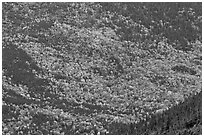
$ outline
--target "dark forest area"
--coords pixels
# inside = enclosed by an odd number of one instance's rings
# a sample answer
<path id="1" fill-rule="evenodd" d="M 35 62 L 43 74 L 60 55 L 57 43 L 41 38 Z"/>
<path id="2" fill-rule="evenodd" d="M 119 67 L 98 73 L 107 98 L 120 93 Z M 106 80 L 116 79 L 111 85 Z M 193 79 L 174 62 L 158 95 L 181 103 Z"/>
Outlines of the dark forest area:
<path id="1" fill-rule="evenodd" d="M 124 2 L 52 2 L 2 2 L 2 135 L 9 135 L 124 135 L 159 135 L 163 134 L 174 135 L 202 135 L 202 3 L 190 2 Z"/>

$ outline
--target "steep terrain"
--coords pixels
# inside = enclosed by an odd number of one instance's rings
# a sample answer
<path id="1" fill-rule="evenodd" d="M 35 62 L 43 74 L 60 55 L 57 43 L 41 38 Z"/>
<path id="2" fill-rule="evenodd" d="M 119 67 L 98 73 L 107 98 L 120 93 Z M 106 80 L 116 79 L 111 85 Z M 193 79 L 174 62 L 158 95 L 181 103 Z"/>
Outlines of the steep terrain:
<path id="1" fill-rule="evenodd" d="M 202 80 L 201 76 L 202 72 L 202 10 L 201 3 L 36 3 L 3 3 L 2 12 L 2 33 L 3 37 L 2 46 L 2 98 L 2 126 L 3 134 L 201 134 L 201 128 Z"/>

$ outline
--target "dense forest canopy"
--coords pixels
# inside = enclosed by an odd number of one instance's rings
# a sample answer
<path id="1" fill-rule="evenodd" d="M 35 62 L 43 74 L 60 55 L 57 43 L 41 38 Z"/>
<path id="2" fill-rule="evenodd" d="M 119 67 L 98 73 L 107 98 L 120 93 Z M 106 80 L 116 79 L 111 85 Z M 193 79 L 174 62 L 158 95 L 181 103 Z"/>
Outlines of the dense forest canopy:
<path id="1" fill-rule="evenodd" d="M 149 3 L 123 2 L 101 3 L 87 2 L 73 3 L 63 2 L 58 3 L 50 2 L 3 2 L 2 7 L 2 99 L 2 129 L 3 134 L 201 134 L 201 102 L 202 67 L 202 3 L 169 3 L 153 2 Z"/>

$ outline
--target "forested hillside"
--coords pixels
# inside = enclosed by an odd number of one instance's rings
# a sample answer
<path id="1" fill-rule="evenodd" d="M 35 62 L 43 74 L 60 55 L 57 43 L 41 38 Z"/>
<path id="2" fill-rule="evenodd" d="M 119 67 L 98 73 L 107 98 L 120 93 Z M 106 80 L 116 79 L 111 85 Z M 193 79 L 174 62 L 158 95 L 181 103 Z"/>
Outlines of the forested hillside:
<path id="1" fill-rule="evenodd" d="M 40 3 L 32 2 L 20 3 L 3 2 L 2 7 L 2 110 L 2 134 L 22 135 L 45 134 L 65 135 L 76 134 L 96 134 L 100 135 L 111 134 L 202 134 L 202 35 L 202 3 L 103 3 Z"/>

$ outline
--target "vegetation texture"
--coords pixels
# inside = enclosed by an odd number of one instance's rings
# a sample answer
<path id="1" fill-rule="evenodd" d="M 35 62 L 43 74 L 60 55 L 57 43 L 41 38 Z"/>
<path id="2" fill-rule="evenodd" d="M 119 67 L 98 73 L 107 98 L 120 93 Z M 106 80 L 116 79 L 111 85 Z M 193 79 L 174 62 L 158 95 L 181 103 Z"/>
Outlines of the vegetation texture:
<path id="1" fill-rule="evenodd" d="M 202 79 L 202 3 L 34 3 L 9 3 L 3 2 L 2 7 L 2 92 L 2 133 L 19 135 L 34 134 L 67 134 L 111 134 L 202 134 L 202 106 L 202 91 L 201 87 Z"/>

